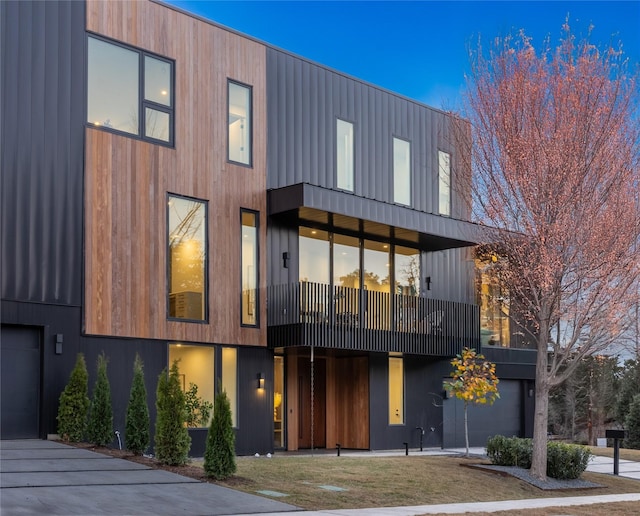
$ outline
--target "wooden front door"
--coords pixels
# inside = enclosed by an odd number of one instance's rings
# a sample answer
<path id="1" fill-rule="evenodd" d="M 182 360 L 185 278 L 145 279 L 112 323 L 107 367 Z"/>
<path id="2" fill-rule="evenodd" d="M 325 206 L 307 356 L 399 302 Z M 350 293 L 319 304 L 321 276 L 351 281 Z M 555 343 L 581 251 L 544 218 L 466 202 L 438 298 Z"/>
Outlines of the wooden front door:
<path id="1" fill-rule="evenodd" d="M 314 363 L 313 388 L 313 437 L 311 431 L 312 423 L 311 402 L 312 398 L 311 379 L 311 365 L 309 357 L 298 357 L 298 448 L 326 448 L 326 365 L 324 359 L 316 357 Z"/>
<path id="2" fill-rule="evenodd" d="M 337 440 L 343 448 L 361 449 L 369 449 L 369 366 L 367 357 L 346 357 L 336 359 L 336 397 Z"/>

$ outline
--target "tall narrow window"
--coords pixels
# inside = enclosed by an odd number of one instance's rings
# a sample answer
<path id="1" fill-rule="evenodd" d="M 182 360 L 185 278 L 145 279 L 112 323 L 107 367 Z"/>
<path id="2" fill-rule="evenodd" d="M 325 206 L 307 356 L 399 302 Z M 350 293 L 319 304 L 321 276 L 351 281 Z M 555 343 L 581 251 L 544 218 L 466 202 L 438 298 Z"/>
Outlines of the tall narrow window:
<path id="1" fill-rule="evenodd" d="M 207 204 L 203 201 L 172 195 L 168 195 L 168 265 L 169 269 L 168 294 L 168 314 L 170 318 L 202 321 L 206 319 L 206 305 L 207 237 Z"/>
<path id="2" fill-rule="evenodd" d="M 174 65 L 172 61 L 152 55 L 140 50 L 109 42 L 103 39 L 90 36 L 88 42 L 87 85 L 87 122 L 96 127 L 137 136 L 147 140 L 168 144 L 173 144 L 173 71 Z"/>
<path id="3" fill-rule="evenodd" d="M 439 191 L 439 214 L 449 216 L 451 213 L 451 183 L 450 154 L 442 151 L 438 151 L 439 169 L 438 179 Z"/>
<path id="4" fill-rule="evenodd" d="M 337 188 L 350 191 L 354 191 L 354 128 L 352 123 L 337 119 L 336 132 L 336 154 Z"/>
<path id="5" fill-rule="evenodd" d="M 251 118 L 252 104 L 252 88 L 232 81 L 228 81 L 228 157 L 229 161 L 251 166 L 252 162 L 252 122 Z"/>
<path id="6" fill-rule="evenodd" d="M 403 357 L 390 356 L 388 360 L 389 374 L 389 379 L 388 383 L 389 391 L 389 425 L 395 425 L 404 424 L 404 376 Z"/>
<path id="7" fill-rule="evenodd" d="M 410 142 L 403 139 L 393 138 L 393 165 L 394 187 L 394 202 L 407 205 L 411 204 L 411 161 Z"/>
<path id="8" fill-rule="evenodd" d="M 237 349 L 229 347 L 222 347 L 222 377 L 221 386 L 226 392 L 231 408 L 232 421 L 233 427 L 237 427 L 237 358 Z"/>
<path id="9" fill-rule="evenodd" d="M 258 245 L 258 213 L 246 210 L 241 210 L 242 234 L 241 249 L 242 259 L 241 281 L 242 287 L 242 312 L 241 321 L 242 325 L 254 326 L 258 326 L 258 266 L 259 262 Z"/>

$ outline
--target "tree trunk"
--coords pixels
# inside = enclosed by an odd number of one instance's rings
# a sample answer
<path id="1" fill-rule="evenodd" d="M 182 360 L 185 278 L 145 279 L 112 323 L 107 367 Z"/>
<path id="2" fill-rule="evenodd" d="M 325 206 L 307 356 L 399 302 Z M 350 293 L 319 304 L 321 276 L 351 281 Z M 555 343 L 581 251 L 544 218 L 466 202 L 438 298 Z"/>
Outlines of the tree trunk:
<path id="1" fill-rule="evenodd" d="M 534 477 L 546 481 L 547 459 L 547 441 L 548 419 L 549 389 L 548 377 L 547 369 L 548 365 L 547 350 L 547 338 L 541 336 L 544 334 L 541 327 L 538 345 L 536 371 L 535 404 L 533 443 L 533 449 L 531 473 Z"/>
<path id="2" fill-rule="evenodd" d="M 466 455 L 465 455 L 468 459 L 469 455 L 469 447 L 468 426 L 467 408 L 468 404 L 465 400 L 464 407 L 464 419 L 465 435 L 466 451 Z"/>

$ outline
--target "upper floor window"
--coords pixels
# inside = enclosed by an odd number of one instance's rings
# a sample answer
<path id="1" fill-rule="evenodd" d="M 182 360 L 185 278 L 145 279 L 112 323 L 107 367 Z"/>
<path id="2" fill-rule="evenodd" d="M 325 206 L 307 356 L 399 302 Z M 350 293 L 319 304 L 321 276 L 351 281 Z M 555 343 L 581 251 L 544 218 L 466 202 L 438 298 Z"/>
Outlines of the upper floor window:
<path id="1" fill-rule="evenodd" d="M 90 35 L 88 41 L 87 122 L 99 127 L 118 132 L 134 135 L 146 140 L 173 145 L 174 121 L 174 102 L 173 98 L 174 66 L 172 61 L 129 47 L 107 41 Z"/>
<path id="2" fill-rule="evenodd" d="M 354 125 L 351 123 L 338 119 L 336 121 L 336 156 L 337 188 L 350 191 L 354 191 Z"/>
<path id="3" fill-rule="evenodd" d="M 451 215 L 451 159 L 450 154 L 439 150 L 438 155 L 439 170 L 438 177 L 439 209 L 439 214 L 448 216 Z"/>
<path id="4" fill-rule="evenodd" d="M 252 122 L 251 118 L 252 106 L 252 88 L 232 81 L 228 81 L 228 160 L 246 165 L 251 166 L 252 162 Z"/>
<path id="5" fill-rule="evenodd" d="M 259 264 L 258 235 L 258 213 L 247 210 L 241 210 L 242 238 L 241 242 L 242 266 L 241 274 L 242 294 L 242 310 L 241 325 L 258 326 L 258 268 Z"/>
<path id="6" fill-rule="evenodd" d="M 169 307 L 168 314 L 170 318 L 202 321 L 206 319 L 206 305 L 207 237 L 207 202 L 173 195 L 168 195 L 168 202 L 168 287 Z"/>
<path id="7" fill-rule="evenodd" d="M 404 140 L 397 138 L 393 138 L 393 165 L 394 187 L 394 202 L 407 205 L 410 205 L 411 201 L 411 145 L 409 141 Z"/>

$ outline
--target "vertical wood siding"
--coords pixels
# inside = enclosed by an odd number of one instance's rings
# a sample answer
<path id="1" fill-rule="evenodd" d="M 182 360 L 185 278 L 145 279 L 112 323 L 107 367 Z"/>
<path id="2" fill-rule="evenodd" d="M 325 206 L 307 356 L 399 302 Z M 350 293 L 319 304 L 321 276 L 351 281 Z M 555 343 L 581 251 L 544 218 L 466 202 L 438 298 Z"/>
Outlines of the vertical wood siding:
<path id="1" fill-rule="evenodd" d="M 175 148 L 169 148 L 86 127 L 85 242 L 85 328 L 91 334 L 233 344 L 266 345 L 266 308 L 264 289 L 266 282 L 266 62 L 264 46 L 158 4 L 147 2 L 92 1 L 87 3 L 87 30 L 175 60 Z M 208 281 L 209 321 L 205 324 L 168 321 L 166 315 L 167 255 L 166 192 L 208 200 Z M 240 207 L 260 212 L 260 329 L 240 327 Z M 227 163 L 227 78 L 253 86 L 253 168 Z"/>

